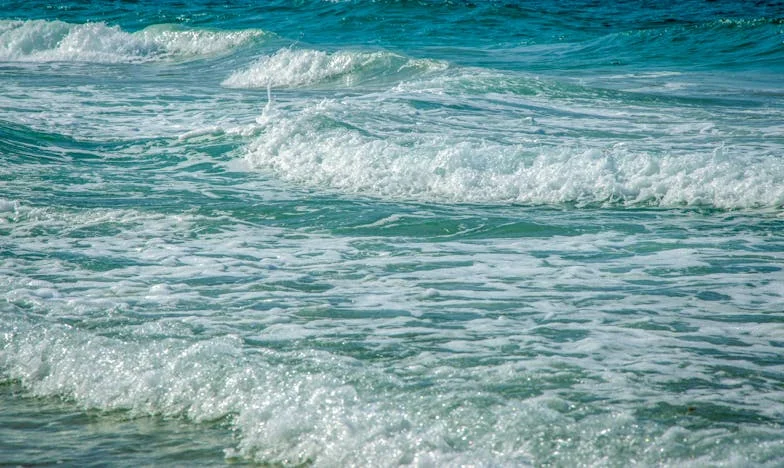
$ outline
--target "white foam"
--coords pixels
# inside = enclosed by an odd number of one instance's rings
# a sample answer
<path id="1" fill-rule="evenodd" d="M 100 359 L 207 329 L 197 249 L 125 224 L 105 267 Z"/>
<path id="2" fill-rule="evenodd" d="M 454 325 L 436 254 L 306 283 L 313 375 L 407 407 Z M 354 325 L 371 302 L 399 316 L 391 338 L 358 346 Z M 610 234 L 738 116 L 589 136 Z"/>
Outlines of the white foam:
<path id="1" fill-rule="evenodd" d="M 32 20 L 22 21 L 0 20 L 0 61 L 42 62 L 63 61 L 109 63 L 134 63 L 161 60 L 189 59 L 223 53 L 261 37 L 266 33 L 260 30 L 223 31 L 198 29 L 186 29 L 173 25 L 154 25 L 133 33 L 126 32 L 119 27 L 100 23 L 73 24 L 60 21 Z"/>
<path id="2" fill-rule="evenodd" d="M 264 57 L 245 69 L 234 72 L 223 82 L 223 86 L 235 88 L 294 87 L 310 85 L 322 82 L 339 80 L 346 85 L 351 85 L 355 82 L 380 71 L 386 74 L 392 74 L 410 70 L 436 70 L 446 68 L 447 64 L 441 61 L 409 59 L 399 55 L 387 52 L 375 52 L 341 51 L 329 53 L 323 51 L 306 49 L 300 50 L 285 48 L 272 55 Z"/>
<path id="3" fill-rule="evenodd" d="M 237 431 L 227 455 L 247 457 L 266 464 L 363 465 L 384 466 L 405 464 L 516 466 L 545 463 L 558 448 L 564 464 L 591 465 L 635 454 L 643 464 L 662 464 L 657 454 L 644 451 L 651 443 L 679 461 L 665 424 L 633 415 L 640 406 L 704 404 L 733 405 L 773 419 L 780 416 L 782 394 L 769 375 L 779 368 L 756 359 L 775 355 L 780 330 L 752 317 L 743 323 L 722 322 L 722 314 L 745 310 L 763 316 L 781 302 L 782 272 L 754 268 L 782 263 L 779 252 L 764 249 L 766 232 L 746 240 L 747 233 L 704 231 L 688 217 L 650 217 L 641 232 L 632 234 L 611 227 L 592 234 L 436 241 L 407 237 L 381 239 L 240 222 L 222 215 L 187 212 L 178 215 L 136 210 L 37 208 L 22 206 L 7 238 L 10 249 L 21 254 L 0 264 L 0 373 L 37 395 L 66 398 L 81 407 L 224 423 Z M 752 386 L 691 388 L 682 401 L 670 385 L 694 380 L 715 381 L 717 365 L 745 369 L 769 380 Z M 347 343 L 382 353 L 403 351 L 393 358 L 358 358 L 349 350 L 312 351 L 315 344 Z M 691 274 L 695 270 L 747 255 L 748 273 Z M 668 293 L 720 289 L 732 299 L 704 307 L 688 295 Z M 715 343 L 683 340 L 688 337 L 727 338 L 742 342 L 742 348 L 717 355 Z M 380 228 L 433 216 L 424 212 L 382 218 Z M 581 333 L 564 343 L 540 333 L 548 328 Z M 652 325 L 684 324 L 695 332 L 630 327 L 643 321 Z M 319 294 L 284 286 L 322 282 L 331 289 Z M 114 268 L 98 271 L 81 257 L 114 263 Z M 706 248 L 712 242 L 740 246 L 742 241 L 758 244 L 735 249 Z M 755 425 L 739 450 L 756 451 L 753 439 Z M 194 236 L 199 226 L 217 222 L 231 228 L 206 230 Z M 451 318 L 449 326 L 433 326 L 434 313 Z M 710 433 L 693 431 L 692 442 L 713 440 Z M 724 452 L 707 449 L 699 453 L 721 461 Z M 567 223 L 579 224 L 579 213 L 567 209 Z M 599 262 L 584 261 L 608 251 L 614 254 Z M 376 250 L 362 245 L 369 242 L 388 242 Z M 580 393 L 600 399 L 580 402 Z M 503 388 L 519 390 L 521 395 L 508 395 Z M 107 235 L 102 226 L 123 233 Z M 524 353 L 503 352 L 506 346 Z"/>
<path id="4" fill-rule="evenodd" d="M 310 352 L 299 353 L 296 357 L 305 366 L 266 364 L 266 358 L 287 358 L 272 351 L 250 359 L 244 354 L 242 340 L 231 336 L 189 342 L 170 338 L 142 344 L 92 336 L 83 332 L 52 328 L 32 333 L 31 329 L 16 327 L 5 334 L 0 353 L 0 364 L 14 378 L 19 379 L 36 394 L 44 396 L 65 395 L 84 407 L 108 410 L 123 409 L 138 415 L 151 414 L 186 417 L 195 421 L 209 421 L 227 418 L 241 433 L 238 448 L 226 450 L 228 455 L 251 457 L 267 463 L 295 464 L 316 461 L 323 465 L 362 461 L 388 464 L 393 460 L 424 457 L 443 462 L 477 455 L 456 453 L 440 439 L 451 431 L 448 425 L 438 423 L 427 433 L 417 433 L 424 428 L 409 421 L 403 411 L 359 395 L 357 387 L 346 383 L 339 377 L 359 370 L 350 359 Z M 507 461 L 516 459 L 512 452 L 503 455 Z M 332 370 L 334 374 L 317 371 L 319 367 Z M 162 332 L 171 333 L 171 327 L 163 327 Z"/>
<path id="5" fill-rule="evenodd" d="M 5 213 L 6 215 L 9 213 L 14 213 L 18 212 L 20 205 L 18 200 L 9 200 L 4 198 L 0 198 L 0 213 Z"/>
<path id="6" fill-rule="evenodd" d="M 622 144 L 599 148 L 571 144 L 554 145 L 501 143 L 461 133 L 459 128 L 421 126 L 418 133 L 384 133 L 358 128 L 342 121 L 352 103 L 344 101 L 323 101 L 294 114 L 280 112 L 259 118 L 264 133 L 247 147 L 246 159 L 253 165 L 288 181 L 347 192 L 386 197 L 438 201 L 543 204 L 575 203 L 579 205 L 608 204 L 668 206 L 701 205 L 723 208 L 778 207 L 784 204 L 784 168 L 773 154 L 755 154 L 723 147 L 707 153 L 699 148 L 693 152 L 635 151 Z M 399 110 L 374 103 L 380 115 L 400 115 Z"/>
<path id="7" fill-rule="evenodd" d="M 437 382 L 439 391 L 410 389 L 395 373 L 387 373 L 338 355 L 314 351 L 278 352 L 259 348 L 251 354 L 239 336 L 197 337 L 178 325 L 145 323 L 131 340 L 124 341 L 66 327 L 33 327 L 18 322 L 0 334 L 0 367 L 38 396 L 65 396 L 84 408 L 127 411 L 136 416 L 151 414 L 186 418 L 199 422 L 223 420 L 237 430 L 237 446 L 225 449 L 228 457 L 246 457 L 268 464 L 292 464 L 313 463 L 321 466 L 367 464 L 377 466 L 422 465 L 526 466 L 550 458 L 552 449 L 562 449 L 558 459 L 576 465 L 591 465 L 630 450 L 652 464 L 660 454 L 643 451 L 651 443 L 669 451 L 671 432 L 651 421 L 640 421 L 629 409 L 617 408 L 582 416 L 583 409 L 546 388 L 569 374 L 569 356 L 467 368 L 454 366 L 445 348 L 435 357 L 429 351 L 402 361 L 396 372 L 403 377 L 415 369 Z M 527 383 L 545 387 L 527 398 L 504 398 L 469 386 L 477 382 Z M 608 381 L 590 378 L 583 384 L 573 384 L 576 392 L 584 388 L 618 397 L 612 386 L 629 385 L 627 381 L 612 382 L 623 374 L 607 374 Z M 696 444 L 729 438 L 706 430 L 689 434 Z M 702 452 L 708 457 L 724 457 L 722 450 Z M 451 342 L 448 346 L 466 346 L 467 342 Z M 471 344 L 470 351 L 481 353 L 481 349 Z M 616 398 L 612 405 L 624 404 Z"/>
<path id="8" fill-rule="evenodd" d="M 81 139 L 137 139 L 167 137 L 181 137 L 181 141 L 203 138 L 214 138 L 224 134 L 237 135 L 254 130 L 245 128 L 236 118 L 241 117 L 251 123 L 259 110 L 258 103 L 251 100 L 237 100 L 231 103 L 232 113 L 225 112 L 225 103 L 218 97 L 206 95 L 195 99 L 185 99 L 186 96 L 193 98 L 193 94 L 174 85 L 166 86 L 142 86 L 132 89 L 110 90 L 100 86 L 85 85 L 66 93 L 59 89 L 25 83 L 8 84 L 0 95 L 0 107 L 13 110 L 13 121 L 41 132 L 51 132 L 55 127 L 58 134 Z M 141 145 L 131 150 L 137 153 L 151 151 Z M 122 113 L 116 110 L 122 106 Z"/>

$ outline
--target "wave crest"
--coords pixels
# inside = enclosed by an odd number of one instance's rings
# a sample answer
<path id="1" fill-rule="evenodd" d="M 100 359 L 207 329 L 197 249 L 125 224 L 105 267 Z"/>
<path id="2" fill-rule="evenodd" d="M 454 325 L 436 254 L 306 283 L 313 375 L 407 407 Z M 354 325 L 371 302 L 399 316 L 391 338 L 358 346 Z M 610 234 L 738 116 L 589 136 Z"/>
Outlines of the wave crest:
<path id="1" fill-rule="evenodd" d="M 729 154 L 732 148 L 717 148 L 714 152 L 687 154 L 649 153 L 631 150 L 622 144 L 601 148 L 500 143 L 447 131 L 380 135 L 341 121 L 337 114 L 341 103 L 325 101 L 294 115 L 263 115 L 261 135 L 247 147 L 246 158 L 252 165 L 287 181 L 351 193 L 424 201 L 470 203 L 569 204 L 581 206 L 654 206 L 662 207 L 705 206 L 723 209 L 758 208 L 780 208 L 784 203 L 784 166 L 772 155 Z"/>
<path id="2" fill-rule="evenodd" d="M 0 61 L 43 62 L 61 61 L 107 63 L 136 63 L 163 60 L 187 59 L 224 53 L 265 35 L 261 30 L 222 31 L 199 29 L 186 29 L 173 25 L 154 25 L 133 33 L 126 32 L 117 26 L 110 26 L 104 23 L 94 23 L 74 24 L 61 21 L 31 20 L 25 21 L 14 21 L 2 20 L 0 24 Z"/>
<path id="3" fill-rule="evenodd" d="M 447 69 L 447 62 L 424 59 L 412 59 L 389 52 L 370 52 L 340 51 L 332 53 L 315 50 L 294 50 L 286 48 L 260 59 L 245 69 L 234 72 L 223 82 L 223 86 L 235 88 L 297 87 L 326 82 L 334 83 L 342 80 L 346 86 L 378 78 L 388 80 L 395 80 L 399 76 L 414 73 Z"/>

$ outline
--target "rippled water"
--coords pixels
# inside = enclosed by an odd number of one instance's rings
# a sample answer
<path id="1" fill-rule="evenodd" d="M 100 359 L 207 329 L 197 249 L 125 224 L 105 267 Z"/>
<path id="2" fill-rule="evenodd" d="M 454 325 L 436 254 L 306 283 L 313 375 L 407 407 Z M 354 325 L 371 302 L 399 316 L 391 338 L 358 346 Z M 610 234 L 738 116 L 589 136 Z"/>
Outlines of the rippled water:
<path id="1" fill-rule="evenodd" d="M 784 5 L 724 1 L 656 6 L 631 1 L 611 6 L 590 3 L 336 2 L 254 3 L 66 3 L 0 2 L 0 459 L 1 464 L 255 464 L 358 466 L 776 466 L 784 462 L 784 234 Z"/>

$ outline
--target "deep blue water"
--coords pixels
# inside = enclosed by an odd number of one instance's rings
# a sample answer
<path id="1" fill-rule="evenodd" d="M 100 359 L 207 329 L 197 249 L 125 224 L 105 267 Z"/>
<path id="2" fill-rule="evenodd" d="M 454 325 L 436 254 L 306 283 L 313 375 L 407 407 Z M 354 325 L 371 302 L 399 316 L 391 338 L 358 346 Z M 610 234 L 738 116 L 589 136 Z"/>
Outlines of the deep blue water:
<path id="1" fill-rule="evenodd" d="M 0 2 L 0 464 L 135 465 L 233 464 L 350 466 L 782 466 L 784 450 L 784 2 L 463 2 L 447 1 L 153 2 Z"/>

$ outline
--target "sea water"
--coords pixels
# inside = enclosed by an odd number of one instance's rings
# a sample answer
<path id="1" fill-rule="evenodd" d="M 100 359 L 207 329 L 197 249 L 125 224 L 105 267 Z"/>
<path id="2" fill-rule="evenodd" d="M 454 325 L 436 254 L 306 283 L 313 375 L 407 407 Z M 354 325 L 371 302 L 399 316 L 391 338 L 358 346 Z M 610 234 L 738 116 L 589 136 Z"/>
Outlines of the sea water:
<path id="1" fill-rule="evenodd" d="M 501 1 L 40 2 L 0 1 L 0 464 L 137 465 L 493 466 L 780 466 L 784 463 L 784 11 L 782 2 Z"/>

